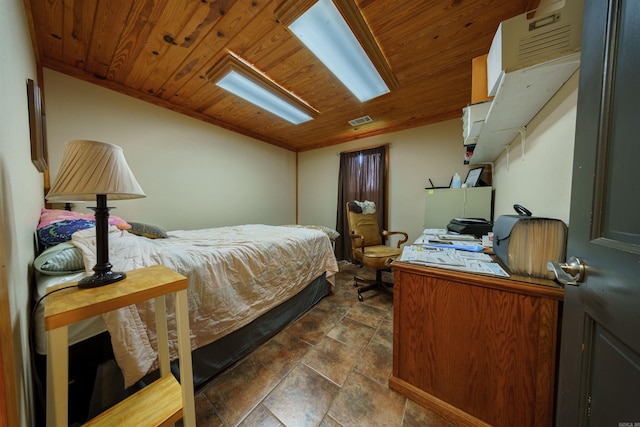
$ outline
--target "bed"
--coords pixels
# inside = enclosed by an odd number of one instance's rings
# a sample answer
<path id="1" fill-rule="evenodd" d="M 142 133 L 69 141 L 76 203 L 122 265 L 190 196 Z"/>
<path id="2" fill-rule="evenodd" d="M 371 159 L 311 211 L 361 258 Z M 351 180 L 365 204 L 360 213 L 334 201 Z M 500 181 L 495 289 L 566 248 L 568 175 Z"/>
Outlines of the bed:
<path id="1" fill-rule="evenodd" d="M 128 228 L 115 216 L 109 229 L 109 244 L 110 260 L 115 271 L 125 271 L 161 263 L 189 278 L 188 300 L 189 304 L 194 383 L 198 387 L 241 358 L 307 311 L 332 291 L 331 277 L 338 269 L 327 229 L 253 224 L 196 230 L 157 231 L 151 226 L 135 223 L 135 229 Z M 104 344 L 90 344 L 97 337 L 109 336 L 114 357 L 121 372 L 125 389 L 145 382 L 157 369 L 153 301 L 129 307 L 73 325 L 69 328 L 70 350 L 79 349 L 80 356 Z M 95 228 L 90 227 L 67 233 L 52 233 L 61 236 L 35 262 L 37 277 L 34 298 L 38 299 L 54 286 L 78 280 L 95 265 Z M 46 352 L 46 336 L 42 328 L 42 303 L 35 310 L 35 352 L 41 355 Z M 177 341 L 173 315 L 168 315 L 171 359 L 177 359 Z M 58 267 L 52 260 L 74 257 L 84 271 L 69 271 L 69 261 Z M 51 236 L 51 231 L 42 232 L 39 225 L 39 235 Z M 173 313 L 172 300 L 168 299 L 169 313 Z"/>

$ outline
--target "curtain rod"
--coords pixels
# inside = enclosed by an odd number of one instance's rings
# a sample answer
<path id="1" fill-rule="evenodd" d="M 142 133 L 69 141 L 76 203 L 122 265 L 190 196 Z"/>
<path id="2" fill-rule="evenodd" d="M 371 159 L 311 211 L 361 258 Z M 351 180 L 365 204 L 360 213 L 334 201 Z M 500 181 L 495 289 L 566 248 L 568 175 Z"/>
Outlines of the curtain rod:
<path id="1" fill-rule="evenodd" d="M 378 148 L 386 146 L 390 149 L 392 147 L 392 143 L 385 143 L 387 144 L 382 144 L 373 146 L 363 147 L 351 150 L 344 151 L 340 152 L 336 152 L 336 155 L 339 156 L 343 154 L 351 153 L 361 151 Z"/>

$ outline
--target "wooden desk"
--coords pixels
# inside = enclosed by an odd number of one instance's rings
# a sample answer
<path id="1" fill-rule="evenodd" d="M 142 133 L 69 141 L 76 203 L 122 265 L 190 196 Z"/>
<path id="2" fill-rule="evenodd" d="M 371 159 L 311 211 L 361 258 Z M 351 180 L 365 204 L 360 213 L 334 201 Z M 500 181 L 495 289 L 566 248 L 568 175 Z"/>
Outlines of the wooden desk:
<path id="1" fill-rule="evenodd" d="M 127 278 L 119 282 L 100 287 L 87 289 L 71 288 L 52 293 L 45 300 L 44 324 L 48 334 L 47 383 L 47 426 L 68 426 L 68 325 L 110 311 L 154 298 L 161 378 L 88 422 L 87 425 L 154 426 L 173 423 L 182 417 L 185 426 L 195 427 L 195 411 L 186 290 L 188 282 L 185 277 L 161 265 L 126 272 Z M 181 383 L 177 382 L 170 371 L 165 299 L 165 294 L 175 293 Z"/>
<path id="2" fill-rule="evenodd" d="M 458 272 L 394 261 L 392 265 L 395 279 L 394 302 L 393 369 L 389 381 L 389 387 L 462 425 L 487 426 L 552 426 L 554 414 L 558 322 L 564 290 L 552 281 L 528 278 L 508 279 Z"/>

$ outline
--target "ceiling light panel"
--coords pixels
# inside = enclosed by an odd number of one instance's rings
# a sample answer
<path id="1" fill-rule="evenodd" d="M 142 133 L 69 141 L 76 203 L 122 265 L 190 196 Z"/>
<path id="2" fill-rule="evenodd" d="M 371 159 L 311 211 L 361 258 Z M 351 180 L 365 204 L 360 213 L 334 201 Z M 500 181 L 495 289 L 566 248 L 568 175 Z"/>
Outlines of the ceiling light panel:
<path id="1" fill-rule="evenodd" d="M 326 65 L 337 78 L 362 102 L 372 99 L 389 92 L 390 88 L 385 82 L 338 9 L 332 0 L 319 0 L 288 25 L 289 30 L 322 62 Z"/>
<path id="2" fill-rule="evenodd" d="M 215 66 L 206 76 L 219 87 L 293 124 L 297 125 L 312 120 L 318 112 L 309 106 L 297 97 L 267 77 L 254 67 L 234 54 L 229 54 Z"/>
<path id="3" fill-rule="evenodd" d="M 296 125 L 302 123 L 306 122 L 312 119 L 310 115 L 296 108 L 264 88 L 237 72 L 232 70 L 216 83 L 216 85 L 244 99 L 249 102 L 282 118 Z"/>

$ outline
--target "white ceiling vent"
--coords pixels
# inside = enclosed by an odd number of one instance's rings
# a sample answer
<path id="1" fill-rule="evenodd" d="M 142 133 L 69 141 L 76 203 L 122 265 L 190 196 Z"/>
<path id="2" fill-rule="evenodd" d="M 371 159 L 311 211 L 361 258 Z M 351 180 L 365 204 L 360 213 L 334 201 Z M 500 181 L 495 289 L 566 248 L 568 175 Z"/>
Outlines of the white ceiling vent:
<path id="1" fill-rule="evenodd" d="M 371 122 L 373 121 L 371 117 L 369 116 L 365 116 L 358 118 L 348 121 L 349 124 L 354 127 L 360 125 Z"/>

